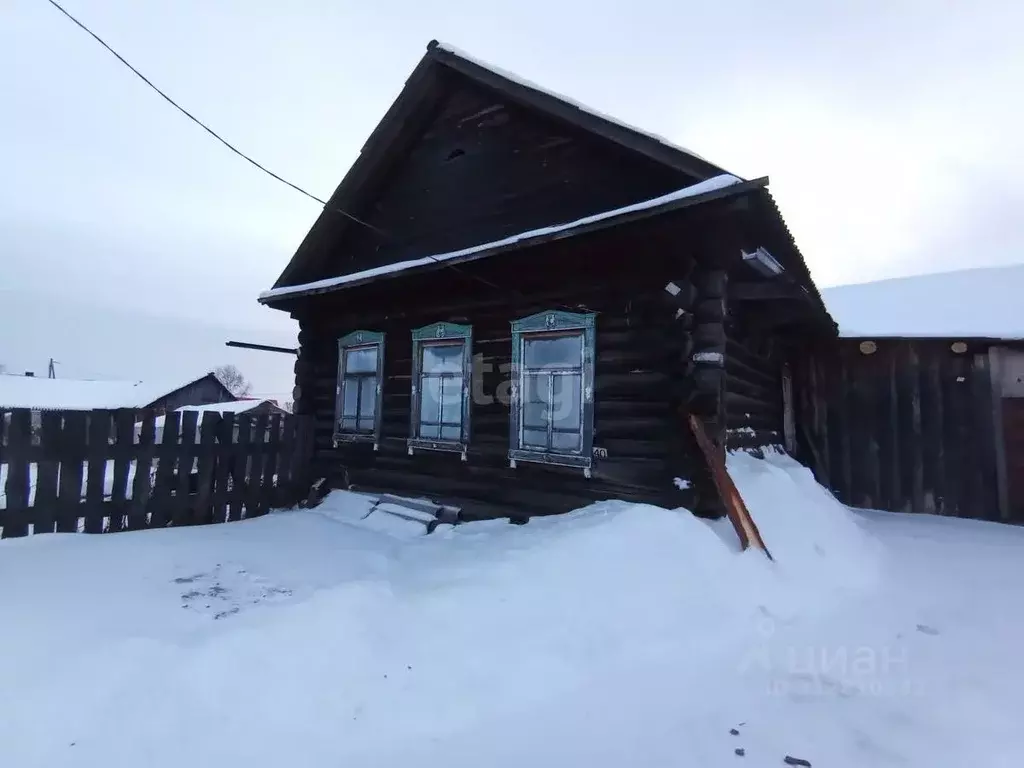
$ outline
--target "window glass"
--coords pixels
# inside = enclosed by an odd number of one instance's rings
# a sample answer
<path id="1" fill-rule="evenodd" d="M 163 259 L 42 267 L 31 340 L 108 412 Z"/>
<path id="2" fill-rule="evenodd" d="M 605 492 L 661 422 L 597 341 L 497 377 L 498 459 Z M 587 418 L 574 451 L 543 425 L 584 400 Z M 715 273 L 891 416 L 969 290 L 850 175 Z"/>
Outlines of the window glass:
<path id="1" fill-rule="evenodd" d="M 450 426 L 441 427 L 440 431 L 442 440 L 457 440 L 461 439 L 461 426 L 458 427 Z"/>
<path id="2" fill-rule="evenodd" d="M 423 374 L 440 373 L 449 373 L 462 374 L 463 343 L 457 344 L 427 344 L 422 347 L 422 370 Z"/>
<path id="3" fill-rule="evenodd" d="M 341 422 L 341 428 L 344 430 L 355 431 L 357 427 L 357 421 L 355 417 L 350 418 L 343 418 Z"/>
<path id="4" fill-rule="evenodd" d="M 578 431 L 572 432 L 553 432 L 551 449 L 561 451 L 579 451 L 581 448 L 581 437 Z"/>
<path id="5" fill-rule="evenodd" d="M 365 377 L 360 380 L 360 417 L 368 417 L 372 419 L 375 414 L 376 398 L 376 377 Z"/>
<path id="6" fill-rule="evenodd" d="M 557 428 L 564 429 L 579 429 L 581 425 L 581 376 L 577 375 L 561 375 L 552 377 L 552 407 L 551 418 Z"/>
<path id="7" fill-rule="evenodd" d="M 343 394 L 343 402 L 342 415 L 346 417 L 353 417 L 357 415 L 358 391 L 358 382 L 355 380 L 347 380 L 342 382 Z"/>
<path id="8" fill-rule="evenodd" d="M 375 345 L 367 347 L 348 349 L 345 352 L 345 374 L 368 373 L 376 373 L 377 367 L 377 355 L 378 347 Z"/>
<path id="9" fill-rule="evenodd" d="M 524 446 L 535 447 L 543 449 L 547 449 L 547 434 L 546 430 L 539 430 L 523 429 L 523 435 L 522 442 Z"/>
<path id="10" fill-rule="evenodd" d="M 462 384 L 461 379 L 447 378 L 442 381 L 441 412 L 441 421 L 461 425 L 462 419 Z"/>
<path id="11" fill-rule="evenodd" d="M 546 405 L 549 399 L 550 376 L 546 374 L 535 374 L 529 373 L 523 376 L 523 402 L 528 403 L 542 403 Z"/>
<path id="12" fill-rule="evenodd" d="M 440 378 L 428 377 L 423 377 L 421 385 L 421 395 L 420 418 L 422 422 L 438 422 L 440 419 L 440 402 L 441 394 L 440 390 L 441 382 Z"/>
<path id="13" fill-rule="evenodd" d="M 524 403 L 523 416 L 523 423 L 526 428 L 537 428 L 546 430 L 548 421 L 548 407 L 547 403 L 531 402 Z"/>
<path id="14" fill-rule="evenodd" d="M 577 334 L 570 335 L 527 339 L 525 345 L 524 363 L 527 368 L 562 367 L 571 367 L 580 368 L 582 364 L 582 334 Z"/>

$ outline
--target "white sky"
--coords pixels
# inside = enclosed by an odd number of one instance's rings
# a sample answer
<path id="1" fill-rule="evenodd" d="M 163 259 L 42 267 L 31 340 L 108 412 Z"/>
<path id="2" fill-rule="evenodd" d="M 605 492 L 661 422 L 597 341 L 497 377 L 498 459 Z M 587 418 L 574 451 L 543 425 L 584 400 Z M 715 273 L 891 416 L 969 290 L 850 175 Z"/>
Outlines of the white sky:
<path id="1" fill-rule="evenodd" d="M 329 196 L 433 37 L 682 144 L 743 177 L 770 175 L 772 190 L 820 286 L 1024 260 L 1024 155 L 1018 139 L 1024 113 L 1024 2 L 741 0 L 725 3 L 690 0 L 490 3 L 350 2 L 335 0 L 66 0 L 65 5 L 171 95 L 258 160 L 321 197 Z M 0 0 L 0 161 L 0 287 L 46 302 L 72 296 L 77 302 L 250 329 L 249 339 L 276 342 L 292 328 L 283 316 L 256 304 L 255 295 L 273 282 L 318 213 L 317 205 L 246 165 L 165 103 L 45 0 Z M 40 353 L 70 328 L 31 328 Z M 288 372 L 269 374 L 260 390 L 288 387 L 290 360 L 274 360 Z M 103 364 L 129 373 L 130 361 Z"/>

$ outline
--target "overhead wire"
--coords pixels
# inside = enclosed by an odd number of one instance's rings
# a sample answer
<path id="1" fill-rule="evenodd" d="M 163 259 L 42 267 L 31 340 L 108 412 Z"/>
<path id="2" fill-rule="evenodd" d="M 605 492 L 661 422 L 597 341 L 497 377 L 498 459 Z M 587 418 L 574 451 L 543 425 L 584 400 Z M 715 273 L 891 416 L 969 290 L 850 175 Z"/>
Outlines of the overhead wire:
<path id="1" fill-rule="evenodd" d="M 340 208 L 332 206 L 325 200 L 274 172 L 238 148 L 180 104 L 155 84 L 95 32 L 68 11 L 56 0 L 47 0 L 51 5 L 83 31 L 91 37 L 169 104 L 232 152 L 269 176 L 323 206 L 324 210 L 337 213 L 360 225 L 393 241 L 400 240 L 394 234 L 370 224 L 364 220 Z M 519 298 L 526 298 L 525 294 L 515 289 L 505 288 L 483 277 L 467 271 L 442 259 L 427 254 L 426 258 L 495 290 L 512 292 Z M 564 305 L 557 305 L 565 309 L 575 310 Z"/>

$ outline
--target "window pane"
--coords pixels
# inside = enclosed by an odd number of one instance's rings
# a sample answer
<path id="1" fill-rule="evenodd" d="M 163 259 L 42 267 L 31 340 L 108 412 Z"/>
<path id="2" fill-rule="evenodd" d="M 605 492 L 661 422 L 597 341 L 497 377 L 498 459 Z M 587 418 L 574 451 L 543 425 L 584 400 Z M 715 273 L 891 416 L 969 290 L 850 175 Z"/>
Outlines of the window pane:
<path id="1" fill-rule="evenodd" d="M 427 373 L 462 373 L 463 344 L 427 344 L 422 347 L 422 372 Z"/>
<path id="2" fill-rule="evenodd" d="M 440 434 L 438 425 L 434 424 L 432 425 L 421 421 L 419 429 L 419 434 L 422 439 L 439 439 L 439 434 Z"/>
<path id="3" fill-rule="evenodd" d="M 341 421 L 341 429 L 344 431 L 356 431 L 356 418 L 343 418 Z"/>
<path id="4" fill-rule="evenodd" d="M 421 394 L 420 415 L 421 421 L 437 423 L 440 419 L 440 379 L 436 377 L 421 376 Z"/>
<path id="5" fill-rule="evenodd" d="M 374 420 L 371 416 L 370 418 L 360 418 L 358 422 L 358 431 L 372 432 L 374 429 Z"/>
<path id="6" fill-rule="evenodd" d="M 357 379 L 352 379 L 348 378 L 343 381 L 343 398 L 342 415 L 347 416 L 357 416 L 358 391 L 359 383 Z"/>
<path id="7" fill-rule="evenodd" d="M 581 439 L 579 433 L 575 432 L 571 433 L 554 432 L 552 435 L 552 449 L 562 451 L 579 451 L 581 448 Z"/>
<path id="8" fill-rule="evenodd" d="M 529 403 L 533 402 L 547 404 L 548 400 L 550 376 L 546 374 L 540 374 L 534 375 L 528 374 L 523 376 L 523 403 Z"/>
<path id="9" fill-rule="evenodd" d="M 528 402 L 524 404 L 523 413 L 523 423 L 526 428 L 537 428 L 546 430 L 548 421 L 548 408 L 547 403 Z"/>
<path id="10" fill-rule="evenodd" d="M 441 407 L 442 422 L 460 424 L 462 420 L 462 379 L 447 377 L 442 380 Z"/>
<path id="11" fill-rule="evenodd" d="M 371 376 L 360 379 L 360 417 L 368 417 L 372 419 L 375 414 L 376 400 L 376 377 Z"/>
<path id="12" fill-rule="evenodd" d="M 377 369 L 377 355 L 378 347 L 375 345 L 372 346 L 345 350 L 345 373 L 375 373 Z"/>
<path id="13" fill-rule="evenodd" d="M 461 427 L 441 427 L 441 439 L 446 440 L 457 441 L 461 439 Z"/>
<path id="14" fill-rule="evenodd" d="M 538 447 L 543 449 L 547 449 L 547 432 L 545 431 L 524 429 L 523 434 L 523 447 Z"/>
<path id="15" fill-rule="evenodd" d="M 568 429 L 579 429 L 581 422 L 581 377 L 577 375 L 553 376 L 552 387 L 553 391 L 552 408 L 552 420 L 557 428 Z"/>
<path id="16" fill-rule="evenodd" d="M 552 337 L 528 338 L 525 343 L 525 367 L 530 368 L 557 367 L 582 367 L 582 334 L 576 334 L 572 335 Z"/>

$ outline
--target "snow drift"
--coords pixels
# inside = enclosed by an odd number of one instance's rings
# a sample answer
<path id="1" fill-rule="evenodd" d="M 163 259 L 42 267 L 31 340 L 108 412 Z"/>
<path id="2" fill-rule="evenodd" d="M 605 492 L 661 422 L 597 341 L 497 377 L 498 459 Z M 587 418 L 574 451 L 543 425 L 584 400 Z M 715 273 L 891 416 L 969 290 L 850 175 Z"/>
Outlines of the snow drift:
<path id="1" fill-rule="evenodd" d="M 729 463 L 777 562 L 740 548 L 730 527 L 698 520 L 686 512 L 609 501 L 519 527 L 495 520 L 416 536 L 364 527 L 367 498 L 336 491 L 318 510 L 285 512 L 230 525 L 104 536 L 50 535 L 0 542 L 0 577 L 3 581 L 0 688 L 0 764 L 59 766 L 388 765 L 503 766 L 736 765 L 735 748 L 744 748 L 747 766 L 778 765 L 786 753 L 831 766 L 876 764 L 879 754 L 914 755 L 915 745 L 891 730 L 913 701 L 852 695 L 857 669 L 793 668 L 784 651 L 803 645 L 893 642 L 893 626 L 914 634 L 917 613 L 878 608 L 873 599 L 888 563 L 885 547 L 798 466 L 781 456 L 763 461 L 740 455 Z M 947 741 L 939 752 L 923 741 L 919 750 L 933 767 L 974 745 Z M 911 730 L 927 727 L 927 716 L 906 714 Z M 1007 750 L 1021 741 L 993 724 Z M 934 608 L 926 626 L 937 627 L 940 611 Z"/>

